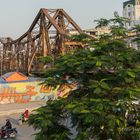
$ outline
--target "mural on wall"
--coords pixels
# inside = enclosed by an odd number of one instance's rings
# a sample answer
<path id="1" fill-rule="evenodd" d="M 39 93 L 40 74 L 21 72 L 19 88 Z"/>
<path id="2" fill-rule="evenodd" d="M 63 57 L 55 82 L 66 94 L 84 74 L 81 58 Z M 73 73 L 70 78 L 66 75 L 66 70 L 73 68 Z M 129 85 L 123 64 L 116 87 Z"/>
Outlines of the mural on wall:
<path id="1" fill-rule="evenodd" d="M 46 101 L 52 99 L 57 99 L 59 97 L 67 97 L 70 91 L 75 89 L 76 88 L 76 84 L 67 85 L 57 86 L 54 90 L 52 87 L 39 84 L 42 82 L 36 81 L 33 82 L 22 82 L 8 83 L 0 84 L 0 104 L 13 103 L 25 103 L 31 101 L 37 101 L 44 100 Z"/>

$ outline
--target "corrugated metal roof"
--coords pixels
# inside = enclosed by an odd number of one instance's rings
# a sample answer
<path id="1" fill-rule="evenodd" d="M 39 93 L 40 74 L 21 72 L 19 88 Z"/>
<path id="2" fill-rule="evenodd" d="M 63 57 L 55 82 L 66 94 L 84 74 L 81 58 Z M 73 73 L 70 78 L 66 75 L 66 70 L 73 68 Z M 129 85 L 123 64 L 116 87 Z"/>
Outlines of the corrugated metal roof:
<path id="1" fill-rule="evenodd" d="M 33 82 L 38 81 L 38 78 L 29 77 L 27 80 L 17 80 L 9 82 L 4 81 L 6 82 L 4 83 L 15 83 L 28 82 Z M 1 82 L 0 81 L 0 83 L 1 83 Z"/>
<path id="2" fill-rule="evenodd" d="M 38 78 L 30 77 L 29 76 L 27 80 L 17 80 L 9 82 L 7 83 L 12 83 L 25 82 L 33 82 L 38 81 Z"/>
<path id="3" fill-rule="evenodd" d="M 1 76 L 0 78 L 0 83 L 7 83 Z"/>
<path id="4" fill-rule="evenodd" d="M 3 75 L 2 76 L 2 77 L 7 78 L 11 76 L 11 75 L 15 73 L 16 72 L 9 72 Z"/>
<path id="5" fill-rule="evenodd" d="M 38 78 L 30 77 L 29 76 L 28 81 L 32 82 L 37 81 L 40 79 Z"/>
<path id="6" fill-rule="evenodd" d="M 27 76 L 19 72 L 7 72 L 9 73 L 4 73 L 6 74 L 2 75 L 2 77 L 7 78 L 14 74 L 14 73 L 18 73 L 20 75 L 24 77 L 25 77 L 29 78 Z"/>
<path id="7" fill-rule="evenodd" d="M 26 77 L 29 79 L 25 80 L 16 80 L 15 78 L 15 81 L 7 82 L 6 79 L 7 78 L 16 72 L 9 72 L 5 74 L 0 77 L 0 84 L 11 83 L 15 83 L 28 82 L 33 82 L 40 81 L 44 81 L 47 79 L 45 78 L 31 77 Z M 25 75 L 19 72 L 18 73 L 24 76 Z"/>
<path id="8" fill-rule="evenodd" d="M 16 72 L 9 72 L 5 74 L 0 77 L 0 83 L 18 83 L 25 82 L 29 82 L 42 81 L 40 78 L 34 77 L 26 77 L 29 79 L 25 80 L 16 80 L 15 78 L 15 81 L 7 82 L 5 79 L 9 77 Z M 18 73 L 24 76 L 25 75 L 19 72 Z"/>

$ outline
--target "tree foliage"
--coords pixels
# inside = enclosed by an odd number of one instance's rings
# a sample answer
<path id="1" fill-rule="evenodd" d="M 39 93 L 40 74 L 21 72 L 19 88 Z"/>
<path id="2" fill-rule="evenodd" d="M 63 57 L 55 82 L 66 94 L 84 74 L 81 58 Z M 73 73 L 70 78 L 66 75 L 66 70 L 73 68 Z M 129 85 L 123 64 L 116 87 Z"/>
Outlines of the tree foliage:
<path id="1" fill-rule="evenodd" d="M 101 18 L 97 20 L 95 20 L 93 21 L 97 23 L 97 24 L 96 28 L 107 27 L 109 27 L 111 25 L 115 25 L 120 27 L 124 27 L 126 23 L 129 23 L 129 19 L 124 17 L 120 17 L 118 13 L 115 11 L 114 14 L 114 18 L 110 19 Z"/>
<path id="2" fill-rule="evenodd" d="M 102 18 L 98 19 L 100 20 L 95 20 L 93 21 L 97 23 L 97 24 L 96 28 L 105 27 L 109 25 L 110 24 L 110 20 Z"/>
<path id="3" fill-rule="evenodd" d="M 49 69 L 45 74 L 45 77 L 47 77 L 46 84 L 55 87 L 58 85 L 66 84 L 77 83 L 77 87 L 75 90 L 71 91 L 68 97 L 64 99 L 60 98 L 54 101 L 49 101 L 46 106 L 43 107 L 36 110 L 36 113 L 31 115 L 29 122 L 38 132 L 36 135 L 36 140 L 67 140 L 71 139 L 76 140 L 130 140 L 139 140 L 140 136 L 140 129 L 138 125 L 139 117 L 139 106 L 134 102 L 139 100 L 140 84 L 140 51 L 128 47 L 123 40 L 107 37 L 109 38 L 102 38 L 98 41 L 93 42 L 88 40 L 89 46 L 93 45 L 95 49 L 92 51 L 89 49 L 81 50 L 68 54 L 59 57 L 55 62 L 53 69 Z"/>

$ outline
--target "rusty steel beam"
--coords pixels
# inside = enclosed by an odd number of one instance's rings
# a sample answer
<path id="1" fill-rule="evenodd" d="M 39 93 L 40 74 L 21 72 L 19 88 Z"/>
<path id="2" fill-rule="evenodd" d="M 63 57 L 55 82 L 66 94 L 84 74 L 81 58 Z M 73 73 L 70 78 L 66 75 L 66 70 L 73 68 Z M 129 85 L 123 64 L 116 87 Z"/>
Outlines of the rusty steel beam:
<path id="1" fill-rule="evenodd" d="M 60 55 L 68 52 L 69 50 L 74 48 L 74 44 L 73 46 L 72 43 L 67 43 L 72 41 L 67 39 L 67 35 L 68 37 L 70 33 L 67 32 L 70 31 L 68 24 L 69 25 L 71 25 L 72 29 L 82 34 L 82 30 L 66 12 L 62 9 L 41 9 L 38 13 L 28 30 L 22 36 L 15 40 L 8 38 L 4 39 L 0 39 L 0 41 L 3 45 L 2 50 L 2 54 L 0 57 L 2 56 L 3 62 L 2 60 L 3 66 L 3 71 L 9 71 L 18 70 L 22 72 L 29 73 L 35 71 L 42 70 L 42 66 L 37 59 L 41 56 L 53 55 L 55 58 Z M 8 60 L 4 60 L 7 56 Z M 8 52 L 9 50 L 10 54 Z M 67 45 L 66 47 L 64 46 Z"/>
<path id="2" fill-rule="evenodd" d="M 62 9 L 60 9 L 60 10 L 65 17 L 75 28 L 75 30 L 76 28 L 79 33 L 80 33 L 84 32 L 82 30 L 71 17 Z"/>
<path id="3" fill-rule="evenodd" d="M 32 24 L 26 33 L 24 33 L 21 37 L 17 39 L 12 42 L 13 44 L 20 41 L 27 36 L 29 32 L 31 32 L 39 19 L 41 14 L 41 10 L 40 10 Z"/>
<path id="4" fill-rule="evenodd" d="M 44 10 L 43 8 L 43 12 L 47 18 L 48 18 L 50 22 L 56 29 L 56 31 L 57 29 L 59 33 L 65 35 L 66 33 L 62 30 L 61 29 L 56 23 L 54 19 L 52 18 L 51 17 L 48 13 L 48 9 Z"/>

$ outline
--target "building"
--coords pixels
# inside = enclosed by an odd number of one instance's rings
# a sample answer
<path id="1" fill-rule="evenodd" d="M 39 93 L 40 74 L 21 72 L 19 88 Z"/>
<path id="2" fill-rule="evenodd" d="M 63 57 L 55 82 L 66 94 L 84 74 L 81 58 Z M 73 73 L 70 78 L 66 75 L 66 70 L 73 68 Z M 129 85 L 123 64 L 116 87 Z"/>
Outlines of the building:
<path id="1" fill-rule="evenodd" d="M 123 3 L 123 17 L 125 17 L 131 20 L 130 21 L 129 23 L 126 23 L 126 27 L 128 28 L 132 28 L 134 25 L 139 24 L 140 24 L 140 0 L 130 0 Z"/>
<path id="2" fill-rule="evenodd" d="M 111 30 L 110 31 L 109 27 L 104 27 L 106 26 L 102 27 L 95 28 L 84 30 L 85 33 L 90 35 L 96 38 L 100 37 L 101 35 L 110 34 Z"/>

